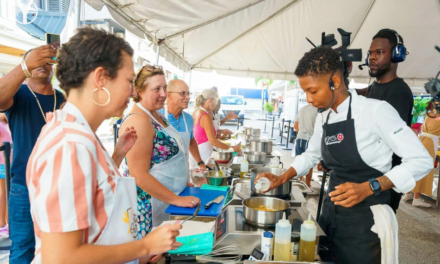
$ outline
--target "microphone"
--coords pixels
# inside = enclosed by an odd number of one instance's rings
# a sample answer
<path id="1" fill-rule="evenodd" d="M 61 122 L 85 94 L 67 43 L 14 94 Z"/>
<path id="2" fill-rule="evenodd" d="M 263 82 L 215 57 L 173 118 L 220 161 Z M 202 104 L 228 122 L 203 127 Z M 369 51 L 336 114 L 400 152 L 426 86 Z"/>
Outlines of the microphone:
<path id="1" fill-rule="evenodd" d="M 334 100 L 334 90 L 330 90 L 332 91 L 332 98 L 330 103 L 324 108 L 319 108 L 317 109 L 318 113 L 322 113 L 331 107 L 332 104 Z"/>
<path id="2" fill-rule="evenodd" d="M 365 63 L 360 65 L 357 67 L 361 70 L 363 70 L 363 66 L 369 66 L 367 65 L 369 64 Z"/>

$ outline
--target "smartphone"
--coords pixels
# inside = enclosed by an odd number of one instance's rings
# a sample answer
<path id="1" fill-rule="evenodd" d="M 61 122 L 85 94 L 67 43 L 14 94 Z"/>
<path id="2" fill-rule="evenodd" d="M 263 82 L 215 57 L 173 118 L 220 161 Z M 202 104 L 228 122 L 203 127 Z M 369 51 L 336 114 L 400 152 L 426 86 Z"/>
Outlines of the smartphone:
<path id="1" fill-rule="evenodd" d="M 60 35 L 56 34 L 47 33 L 45 34 L 46 38 L 46 43 L 51 45 L 57 49 L 61 46 L 60 37 Z M 55 58 L 57 57 L 53 57 L 53 60 L 57 59 Z"/>

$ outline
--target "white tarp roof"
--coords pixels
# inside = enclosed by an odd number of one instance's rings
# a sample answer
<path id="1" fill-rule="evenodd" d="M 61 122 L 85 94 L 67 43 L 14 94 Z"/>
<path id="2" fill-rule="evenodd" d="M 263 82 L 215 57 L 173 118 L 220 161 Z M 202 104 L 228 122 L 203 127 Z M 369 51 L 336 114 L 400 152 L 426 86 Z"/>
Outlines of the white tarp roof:
<path id="1" fill-rule="evenodd" d="M 276 79 L 296 80 L 293 73 L 299 60 L 312 46 L 305 40 L 306 36 L 316 44 L 320 44 L 321 32 L 334 33 L 339 46 L 341 42 L 337 27 L 353 33 L 351 48 L 362 48 L 364 57 L 373 37 L 382 28 L 392 28 L 402 35 L 409 54 L 406 61 L 399 66 L 398 75 L 406 80 L 410 86 L 421 86 L 440 69 L 440 54 L 434 50 L 434 45 L 440 45 L 440 0 L 248 0 L 118 0 L 85 0 L 99 11 L 105 3 L 115 19 L 129 30 L 143 37 L 143 33 L 155 43 L 161 43 L 161 54 L 169 61 L 185 70 L 192 68 L 196 70 L 215 70 L 220 74 L 248 77 L 261 77 Z M 368 72 L 358 70 L 356 63 L 351 75 L 356 81 L 368 82 Z"/>

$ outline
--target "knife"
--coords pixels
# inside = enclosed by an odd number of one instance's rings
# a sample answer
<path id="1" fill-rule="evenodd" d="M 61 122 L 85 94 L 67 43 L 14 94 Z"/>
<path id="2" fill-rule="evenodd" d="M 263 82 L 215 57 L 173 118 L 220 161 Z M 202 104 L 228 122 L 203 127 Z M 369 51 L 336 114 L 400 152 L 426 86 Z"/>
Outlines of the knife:
<path id="1" fill-rule="evenodd" d="M 225 198 L 223 197 L 225 196 L 221 195 L 219 196 L 213 200 L 205 204 L 205 209 L 209 209 L 210 206 L 214 203 L 218 204 Z"/>

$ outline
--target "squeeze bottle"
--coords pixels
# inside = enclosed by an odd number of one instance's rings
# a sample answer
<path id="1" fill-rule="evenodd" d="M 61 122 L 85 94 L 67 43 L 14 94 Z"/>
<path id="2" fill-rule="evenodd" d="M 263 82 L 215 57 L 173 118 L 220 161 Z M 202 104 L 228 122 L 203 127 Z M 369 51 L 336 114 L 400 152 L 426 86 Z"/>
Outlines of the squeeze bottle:
<path id="1" fill-rule="evenodd" d="M 283 215 L 283 219 L 280 219 L 276 225 L 275 230 L 275 236 L 274 257 L 274 261 L 290 261 L 290 253 L 291 235 L 291 231 L 292 227 L 290 223 L 286 218 L 286 214 L 284 211 Z"/>
<path id="2" fill-rule="evenodd" d="M 301 261 L 306 261 L 313 262 L 315 257 L 316 232 L 317 228 L 315 224 L 311 219 L 311 214 L 309 214 L 308 220 L 304 221 L 304 222 L 301 226 L 300 240 L 299 249 L 299 253 L 298 260 Z"/>

